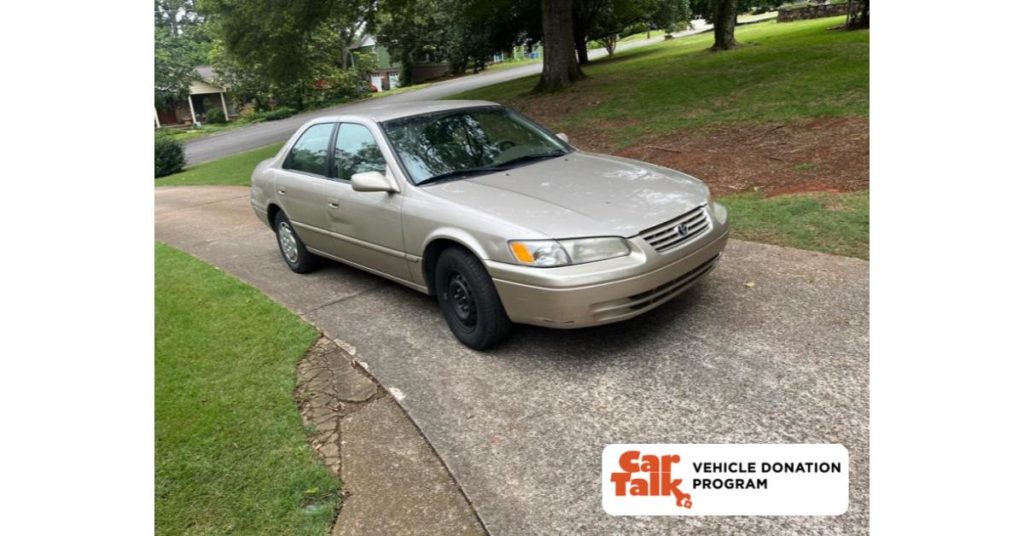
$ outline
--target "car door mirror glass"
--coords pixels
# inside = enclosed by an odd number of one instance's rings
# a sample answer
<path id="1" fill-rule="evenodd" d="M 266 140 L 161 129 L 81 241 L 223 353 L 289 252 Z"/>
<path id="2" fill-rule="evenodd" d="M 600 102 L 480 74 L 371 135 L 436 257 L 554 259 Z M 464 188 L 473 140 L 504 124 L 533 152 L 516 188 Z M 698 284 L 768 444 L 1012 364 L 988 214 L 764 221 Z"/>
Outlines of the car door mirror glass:
<path id="1" fill-rule="evenodd" d="M 356 191 L 365 192 L 393 192 L 397 191 L 388 178 L 383 174 L 377 171 L 369 171 L 367 172 L 356 173 L 351 176 L 352 189 Z"/>

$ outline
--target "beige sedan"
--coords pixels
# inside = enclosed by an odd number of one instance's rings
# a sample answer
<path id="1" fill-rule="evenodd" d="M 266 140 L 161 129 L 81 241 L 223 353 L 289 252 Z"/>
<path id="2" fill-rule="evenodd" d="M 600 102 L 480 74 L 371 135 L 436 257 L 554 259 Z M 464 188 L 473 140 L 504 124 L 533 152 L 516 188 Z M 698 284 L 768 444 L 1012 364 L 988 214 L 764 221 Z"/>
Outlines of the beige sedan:
<path id="1" fill-rule="evenodd" d="M 556 328 L 577 328 L 621 321 L 645 313 L 678 295 L 715 268 L 728 238 L 727 210 L 712 200 L 705 184 L 683 173 L 642 162 L 576 150 L 563 134 L 555 134 L 510 109 L 485 101 L 442 101 L 379 106 L 348 115 L 316 118 L 300 128 L 276 156 L 259 164 L 252 176 L 251 203 L 258 217 L 275 231 L 284 262 L 297 274 L 311 271 L 321 257 L 343 262 L 435 296 L 452 333 L 463 343 L 478 350 L 491 347 L 507 337 L 514 322 Z"/>

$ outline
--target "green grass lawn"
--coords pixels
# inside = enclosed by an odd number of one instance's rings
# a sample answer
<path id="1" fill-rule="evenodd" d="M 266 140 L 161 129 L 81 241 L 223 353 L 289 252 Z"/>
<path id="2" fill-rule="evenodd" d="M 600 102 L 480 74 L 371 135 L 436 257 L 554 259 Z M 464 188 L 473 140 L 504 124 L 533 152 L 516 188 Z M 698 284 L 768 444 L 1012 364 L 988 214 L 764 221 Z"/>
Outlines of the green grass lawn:
<path id="1" fill-rule="evenodd" d="M 651 39 L 665 36 L 665 30 L 653 30 L 649 32 L 642 32 L 623 37 L 618 42 L 619 44 L 623 44 L 641 40 Z"/>
<path id="2" fill-rule="evenodd" d="M 156 186 L 207 185 L 239 185 L 246 186 L 250 185 L 251 174 L 260 161 L 273 157 L 284 144 L 274 144 L 265 147 L 237 154 L 191 167 L 179 173 L 156 179 Z"/>
<path id="3" fill-rule="evenodd" d="M 450 98 L 489 100 L 525 106 L 568 101 L 588 103 L 556 119 L 551 128 L 569 130 L 576 128 L 614 128 L 621 147 L 633 146 L 641 137 L 723 123 L 782 121 L 828 116 L 868 115 L 868 33 L 827 30 L 843 21 L 843 16 L 782 24 L 767 22 L 737 27 L 736 37 L 744 46 L 729 52 L 709 52 L 714 37 L 708 32 L 617 53 L 614 57 L 596 60 L 584 69 L 589 78 L 554 96 L 530 94 L 539 76 L 524 78 L 455 95 Z"/>
<path id="4" fill-rule="evenodd" d="M 169 138 L 183 143 L 187 141 L 204 137 L 221 132 L 235 129 L 250 123 L 243 123 L 236 120 L 221 124 L 204 124 L 202 128 L 198 129 L 190 128 L 179 128 L 167 127 L 156 130 L 155 134 L 157 138 Z"/>
<path id="5" fill-rule="evenodd" d="M 748 240 L 867 259 L 869 251 L 869 195 L 867 191 L 847 193 L 808 193 L 776 196 L 767 198 L 757 193 L 734 194 L 717 199 L 728 208 L 733 238 Z"/>
<path id="6" fill-rule="evenodd" d="M 297 362 L 318 336 L 315 329 L 253 288 L 180 251 L 158 243 L 156 247 L 156 344 L 155 413 L 156 534 L 327 534 L 339 499 L 339 482 L 318 460 L 309 446 L 293 396 Z"/>

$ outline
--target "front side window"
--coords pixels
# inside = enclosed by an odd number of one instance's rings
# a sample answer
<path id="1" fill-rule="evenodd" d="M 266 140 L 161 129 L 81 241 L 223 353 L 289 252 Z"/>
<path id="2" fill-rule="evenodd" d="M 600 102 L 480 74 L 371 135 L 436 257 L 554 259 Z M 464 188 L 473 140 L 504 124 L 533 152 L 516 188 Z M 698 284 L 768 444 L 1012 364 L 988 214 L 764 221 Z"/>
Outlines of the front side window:
<path id="1" fill-rule="evenodd" d="M 335 124 L 328 123 L 313 125 L 305 131 L 293 146 L 285 162 L 285 168 L 324 176 L 328 175 L 329 149 L 330 140 Z"/>
<path id="2" fill-rule="evenodd" d="M 344 123 L 340 125 L 336 139 L 335 150 L 335 157 L 336 177 L 342 180 L 349 181 L 353 174 L 374 171 L 385 173 L 386 169 L 385 159 L 371 133 L 367 127 L 361 125 L 349 123 Z"/>
<path id="3" fill-rule="evenodd" d="M 522 116 L 501 107 L 482 107 L 399 118 L 383 123 L 383 128 L 413 182 L 418 185 L 433 180 L 465 177 L 475 173 L 494 171 L 543 159 L 563 155 L 569 151 L 570 147 L 542 128 Z"/>

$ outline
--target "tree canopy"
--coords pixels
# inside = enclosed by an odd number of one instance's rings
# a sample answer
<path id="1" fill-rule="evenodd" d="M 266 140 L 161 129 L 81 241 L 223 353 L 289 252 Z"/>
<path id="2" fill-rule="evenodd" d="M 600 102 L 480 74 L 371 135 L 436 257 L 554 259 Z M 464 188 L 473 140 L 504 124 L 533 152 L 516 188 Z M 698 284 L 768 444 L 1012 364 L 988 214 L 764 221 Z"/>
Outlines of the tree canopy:
<path id="1" fill-rule="evenodd" d="M 320 90 L 331 87 L 341 93 L 357 89 L 350 86 L 353 77 L 350 71 L 352 55 L 349 49 L 358 31 L 367 24 L 373 12 L 373 0 L 296 0 L 285 2 L 274 0 L 200 0 L 199 7 L 221 43 L 213 57 L 218 72 L 238 83 L 257 97 L 273 97 L 301 107 Z"/>
<path id="2" fill-rule="evenodd" d="M 448 62 L 455 73 L 485 68 L 495 54 L 510 51 L 514 46 L 544 44 L 544 69 L 539 90 L 556 90 L 585 77 L 580 67 L 588 62 L 588 43 L 598 41 L 612 54 L 620 34 L 660 28 L 670 32 L 687 25 L 695 15 L 715 21 L 730 36 L 736 10 L 779 4 L 770 0 L 260 0 L 155 0 L 154 18 L 156 37 L 156 98 L 158 102 L 186 96 L 197 65 L 211 63 L 223 81 L 237 93 L 261 103 L 277 100 L 299 108 L 316 99 L 353 95 L 365 89 L 364 79 L 375 66 L 373 58 L 360 59 L 351 49 L 363 34 L 372 34 L 404 68 L 403 77 L 408 82 L 412 65 L 418 62 Z M 722 6 L 734 5 L 731 18 L 714 10 Z"/>
<path id="3" fill-rule="evenodd" d="M 211 41 L 204 28 L 201 17 L 197 14 L 192 0 L 156 0 L 154 14 L 154 92 L 156 105 L 160 106 L 188 95 L 191 82 L 195 79 L 195 67 L 203 63 L 211 46 Z"/>

